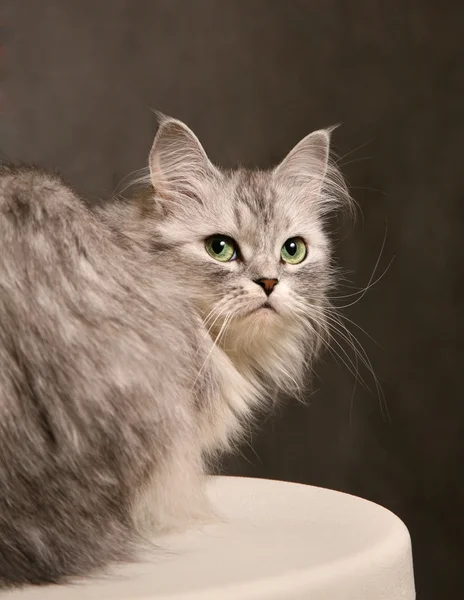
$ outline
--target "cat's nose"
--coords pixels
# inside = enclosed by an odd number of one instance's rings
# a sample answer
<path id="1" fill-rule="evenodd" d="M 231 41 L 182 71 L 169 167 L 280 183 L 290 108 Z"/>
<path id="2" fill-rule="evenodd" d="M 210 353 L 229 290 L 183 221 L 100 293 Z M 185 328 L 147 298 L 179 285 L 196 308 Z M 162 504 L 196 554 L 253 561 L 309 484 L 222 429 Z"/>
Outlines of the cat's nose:
<path id="1" fill-rule="evenodd" d="M 262 278 L 253 281 L 258 285 L 262 287 L 268 297 L 271 294 L 275 286 L 278 282 L 278 280 L 276 279 Z"/>

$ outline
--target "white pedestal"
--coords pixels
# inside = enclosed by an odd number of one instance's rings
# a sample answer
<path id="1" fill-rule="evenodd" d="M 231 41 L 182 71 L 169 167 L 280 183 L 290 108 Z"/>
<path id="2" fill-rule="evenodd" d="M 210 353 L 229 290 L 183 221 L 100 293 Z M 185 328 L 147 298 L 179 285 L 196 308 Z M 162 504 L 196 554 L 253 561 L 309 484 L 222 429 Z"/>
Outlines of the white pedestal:
<path id="1" fill-rule="evenodd" d="M 253 479 L 218 477 L 210 480 L 210 495 L 225 521 L 206 526 L 200 530 L 163 538 L 160 542 L 160 558 L 118 569 L 114 576 L 66 587 L 29 588 L 1 595 L 6 600 L 297 600 L 411 600 L 415 598 L 411 551 L 409 534 L 402 522 L 388 510 L 367 501 L 341 493 L 303 485 Z"/>

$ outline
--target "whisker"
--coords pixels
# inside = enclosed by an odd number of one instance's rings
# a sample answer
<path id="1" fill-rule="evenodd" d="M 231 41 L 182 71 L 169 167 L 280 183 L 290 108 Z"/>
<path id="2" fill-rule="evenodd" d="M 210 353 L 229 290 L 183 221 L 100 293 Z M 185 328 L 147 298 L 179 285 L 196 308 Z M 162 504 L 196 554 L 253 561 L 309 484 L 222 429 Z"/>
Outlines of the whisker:
<path id="1" fill-rule="evenodd" d="M 365 295 L 369 289 L 375 285 L 382 279 L 389 269 L 392 263 L 393 263 L 394 257 L 391 260 L 380 276 L 374 280 L 375 274 L 379 265 L 385 247 L 387 236 L 387 228 L 386 228 L 380 251 L 377 259 L 372 273 L 369 279 L 367 285 L 359 292 L 352 293 L 353 297 L 359 294 L 359 297 L 355 301 L 342 306 L 337 306 L 338 309 L 344 309 L 352 306 L 361 300 Z M 335 296 L 329 297 L 330 300 L 339 299 L 343 296 L 337 297 Z M 348 298 L 350 295 L 346 295 Z"/>
<path id="2" fill-rule="evenodd" d="M 358 379 L 365 389 L 369 390 L 363 379 L 359 374 L 358 363 L 358 358 L 371 375 L 373 379 L 383 417 L 390 421 L 391 420 L 385 396 L 367 353 L 362 344 L 340 319 L 344 317 L 335 313 L 332 307 L 322 309 L 313 305 L 310 309 L 326 319 L 330 327 L 353 351 L 355 355 L 355 366 L 350 359 L 350 364 L 356 371 Z M 344 352 L 340 343 L 333 337 L 332 339 L 343 352 L 344 356 L 348 355 L 345 350 Z"/>
<path id="3" fill-rule="evenodd" d="M 339 312 L 330 305 L 325 308 L 328 314 L 332 314 L 334 317 L 343 319 L 361 331 L 365 335 L 375 344 L 380 348 L 382 347 L 366 330 L 357 324 L 357 323 L 341 313 L 337 313 Z"/>
<path id="4" fill-rule="evenodd" d="M 363 377 L 359 374 L 358 354 L 355 350 L 355 357 L 354 362 L 340 342 L 334 337 L 332 337 L 332 341 L 336 344 L 343 356 L 336 350 L 323 338 L 316 332 L 315 332 L 323 343 L 326 348 L 336 356 L 349 371 L 355 379 L 358 379 L 362 386 L 367 390 L 369 390 L 369 388 Z M 316 322 L 317 318 L 313 317 Z"/>
<path id="5" fill-rule="evenodd" d="M 217 346 L 218 342 L 223 331 L 230 318 L 230 314 L 227 314 L 222 324 L 218 334 L 214 340 L 210 349 L 204 361 L 197 374 L 193 383 L 192 389 L 194 389 L 198 380 L 204 369 L 212 353 Z"/>

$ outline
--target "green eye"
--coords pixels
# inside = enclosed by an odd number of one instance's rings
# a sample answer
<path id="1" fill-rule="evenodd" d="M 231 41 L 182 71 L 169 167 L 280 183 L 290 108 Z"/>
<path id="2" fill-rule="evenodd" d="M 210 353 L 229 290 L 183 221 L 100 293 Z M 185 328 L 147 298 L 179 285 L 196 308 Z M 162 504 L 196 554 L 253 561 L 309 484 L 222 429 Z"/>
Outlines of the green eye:
<path id="1" fill-rule="evenodd" d="M 228 262 L 237 259 L 237 250 L 235 242 L 230 237 L 219 235 L 213 235 L 205 241 L 205 247 L 209 255 L 216 260 L 222 262 Z"/>
<path id="2" fill-rule="evenodd" d="M 307 250 L 305 242 L 299 236 L 294 238 L 290 238 L 286 241 L 282 247 L 281 252 L 281 258 L 284 262 L 295 265 L 301 263 L 305 258 L 307 254 Z"/>

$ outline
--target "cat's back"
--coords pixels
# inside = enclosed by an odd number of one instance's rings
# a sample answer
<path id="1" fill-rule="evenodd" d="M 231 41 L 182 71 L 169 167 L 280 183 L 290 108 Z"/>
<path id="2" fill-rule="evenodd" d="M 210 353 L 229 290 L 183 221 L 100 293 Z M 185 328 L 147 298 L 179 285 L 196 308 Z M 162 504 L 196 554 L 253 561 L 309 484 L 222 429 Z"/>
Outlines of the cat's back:
<path id="1" fill-rule="evenodd" d="M 71 209 L 77 212 L 85 212 L 82 204 L 72 191 L 56 175 L 28 166 L 20 166 L 0 165 L 0 217 L 2 225 L 8 220 L 14 222 L 18 225 L 27 223 L 28 221 L 39 220 L 46 213 Z"/>
<path id="2" fill-rule="evenodd" d="M 86 573 L 111 561 L 127 557 L 135 531 L 131 531 L 132 508 L 154 474 L 166 460 L 168 447 L 185 439 L 191 426 L 190 414 L 195 325 L 187 307 L 186 294 L 167 269 L 100 218 L 59 177 L 26 167 L 0 167 L 0 587 L 12 584 L 56 582 L 68 576 Z"/>
<path id="3" fill-rule="evenodd" d="M 79 196 L 56 176 L 33 168 L 0 166 L 0 359 L 11 364 L 21 354 L 33 371 L 44 375 L 57 386 L 57 379 L 52 372 L 62 372 L 65 383 L 77 394 L 80 381 L 94 381 L 93 398 L 116 381 L 123 387 L 136 377 L 148 379 L 147 384 L 162 395 L 167 386 L 178 387 L 179 376 L 189 367 L 191 340 L 195 326 L 188 310 L 185 291 L 162 264 L 156 265 L 146 253 L 96 215 Z M 178 373 L 173 373 L 169 365 L 176 365 Z M 97 377 L 94 369 L 97 364 L 101 370 Z"/>
<path id="4" fill-rule="evenodd" d="M 6 272 L 6 261 L 11 266 L 13 261 L 19 268 L 22 261 L 33 258 L 33 254 L 40 260 L 44 258 L 59 236 L 73 231 L 75 235 L 84 235 L 87 230 L 91 236 L 91 226 L 89 227 L 89 211 L 80 198 L 57 176 L 35 168 L 26 166 L 13 166 L 1 165 L 0 171 L 0 262 L 3 256 L 3 267 Z M 14 276 L 19 277 L 20 272 L 16 272 Z M 62 245 L 67 240 L 59 240 Z"/>

